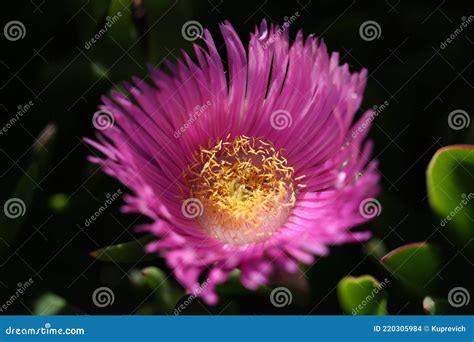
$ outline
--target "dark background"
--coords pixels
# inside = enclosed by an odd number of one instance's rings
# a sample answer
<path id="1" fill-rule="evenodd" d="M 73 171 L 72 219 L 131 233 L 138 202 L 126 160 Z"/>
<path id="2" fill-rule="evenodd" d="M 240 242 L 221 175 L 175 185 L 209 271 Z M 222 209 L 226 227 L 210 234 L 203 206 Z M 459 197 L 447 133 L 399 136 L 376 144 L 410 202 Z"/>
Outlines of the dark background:
<path id="1" fill-rule="evenodd" d="M 434 231 L 438 221 L 431 212 L 426 197 L 425 170 L 430 159 L 437 149 L 444 145 L 474 142 L 474 125 L 458 131 L 449 128 L 447 119 L 450 112 L 461 108 L 472 115 L 474 90 L 473 67 L 474 22 L 443 50 L 440 46 L 472 11 L 467 2 L 455 1 L 258 1 L 244 2 L 236 1 L 144 0 L 142 6 L 134 7 L 126 0 L 112 1 L 112 9 L 108 9 L 109 1 L 23 1 L 8 2 L 2 11 L 1 27 L 11 20 L 20 20 L 27 27 L 24 39 L 12 42 L 0 36 L 0 67 L 1 73 L 0 118 L 2 126 L 14 116 L 18 106 L 33 101 L 33 107 L 0 138 L 1 203 L 8 199 L 20 177 L 25 177 L 33 151 L 31 147 L 39 133 L 49 122 L 57 126 L 55 144 L 45 152 L 51 159 L 46 172 L 30 184 L 35 196 L 18 238 L 0 267 L 0 298 L 8 298 L 18 283 L 33 277 L 35 285 L 7 310 L 7 314 L 29 314 L 36 297 L 47 291 L 56 293 L 80 311 L 93 314 L 110 313 L 124 314 L 137 312 L 137 305 L 147 296 L 133 291 L 130 279 L 136 270 L 148 265 L 157 265 L 166 270 L 161 260 L 128 264 L 103 263 L 90 257 L 89 252 L 110 244 L 132 240 L 133 225 L 147 219 L 119 213 L 120 200 L 88 228 L 83 223 L 104 201 L 107 193 L 127 190 L 86 161 L 86 156 L 94 153 L 81 139 L 93 136 L 92 116 L 100 102 L 100 96 L 134 75 L 145 78 L 147 61 L 159 67 L 166 58 L 173 60 L 180 56 L 180 48 L 191 51 L 191 43 L 181 37 L 181 25 L 190 20 L 196 20 L 211 31 L 219 46 L 222 41 L 218 33 L 218 23 L 228 19 L 245 42 L 262 18 L 281 24 L 286 16 L 301 14 L 290 29 L 292 37 L 299 28 L 323 38 L 331 51 L 339 51 L 343 61 L 353 70 L 369 69 L 369 78 L 362 109 L 389 102 L 387 108 L 378 115 L 370 135 L 375 142 L 375 158 L 379 160 L 383 189 L 379 198 L 383 206 L 382 214 L 368 226 L 388 251 L 408 242 L 435 240 L 444 246 L 446 254 L 452 253 L 448 239 Z M 323 314 L 341 313 L 334 288 L 341 277 L 369 273 L 383 281 L 385 275 L 374 258 L 367 256 L 364 246 L 358 244 L 333 248 L 331 255 L 310 267 L 305 274 L 312 290 L 304 308 L 294 305 L 278 313 Z M 196 301 L 184 313 L 276 313 L 267 299 L 254 297 L 250 294 L 230 299 L 224 298 L 218 307 L 205 307 Z M 421 313 L 421 305 L 391 282 L 389 304 L 390 313 Z M 99 309 L 91 302 L 91 294 L 99 285 L 114 288 L 116 299 L 111 307 Z M 83 46 L 104 24 L 108 11 L 113 15 L 119 10 L 124 16 L 88 50 Z M 359 35 L 359 26 L 367 20 L 375 20 L 381 27 L 380 38 L 366 42 Z M 59 193 L 69 200 L 64 208 L 55 206 L 52 197 Z M 449 274 L 473 273 L 462 261 Z M 443 279 L 447 289 L 453 286 L 449 276 Z"/>

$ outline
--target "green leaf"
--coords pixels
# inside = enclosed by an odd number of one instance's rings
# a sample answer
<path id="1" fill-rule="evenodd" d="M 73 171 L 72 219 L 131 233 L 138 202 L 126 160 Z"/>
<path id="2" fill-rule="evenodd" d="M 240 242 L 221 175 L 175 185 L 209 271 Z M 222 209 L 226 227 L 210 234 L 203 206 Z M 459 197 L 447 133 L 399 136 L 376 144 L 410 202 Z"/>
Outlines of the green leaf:
<path id="1" fill-rule="evenodd" d="M 464 246 L 466 242 L 474 236 L 474 145 L 455 145 L 442 148 L 435 153 L 427 169 L 427 184 L 429 201 L 433 209 L 441 218 L 439 225 L 442 227 L 449 226 L 449 230 Z"/>
<path id="2" fill-rule="evenodd" d="M 48 315 L 58 315 L 77 314 L 81 312 L 69 304 L 67 302 L 65 299 L 55 294 L 50 292 L 46 292 L 38 298 L 34 302 L 32 311 L 33 315 L 47 316 Z"/>
<path id="3" fill-rule="evenodd" d="M 435 315 L 436 313 L 436 302 L 430 297 L 428 296 L 423 299 L 423 308 L 425 312 L 426 313 L 430 315 Z"/>
<path id="4" fill-rule="evenodd" d="M 174 309 L 176 302 L 184 295 L 184 291 L 173 284 L 171 280 L 163 271 L 156 267 L 148 267 L 144 269 L 143 268 L 142 273 L 146 283 L 151 291 L 156 306 L 160 311 L 169 312 Z"/>
<path id="5" fill-rule="evenodd" d="M 19 180 L 13 192 L 3 205 L 3 212 L 0 216 L 0 257 L 4 255 L 15 242 L 21 228 L 26 221 L 29 214 L 32 210 L 35 191 L 40 188 L 42 179 L 47 170 L 52 153 L 52 146 L 54 143 L 54 139 L 56 132 L 56 127 L 50 124 L 42 131 L 33 145 L 32 150 L 31 162 L 24 174 Z"/>
<path id="6" fill-rule="evenodd" d="M 381 259 L 382 264 L 398 279 L 402 281 L 416 292 L 426 294 L 432 293 L 436 291 L 438 280 L 437 274 L 441 268 L 441 262 L 442 260 L 440 252 L 434 245 L 425 242 L 413 243 L 402 246 L 390 252 Z"/>
<path id="7" fill-rule="evenodd" d="M 426 314 L 431 315 L 435 315 L 460 314 L 460 312 L 456 310 L 453 306 L 449 304 L 448 300 L 442 298 L 434 297 L 428 297 L 428 296 L 423 299 L 423 309 Z"/>
<path id="8" fill-rule="evenodd" d="M 153 240 L 153 236 L 148 235 L 141 238 L 128 242 L 115 245 L 108 246 L 92 252 L 89 254 L 96 259 L 103 261 L 111 262 L 124 263 L 133 263 L 141 261 L 150 260 L 157 257 L 153 254 L 147 254 L 144 249 L 146 244 Z"/>
<path id="9" fill-rule="evenodd" d="M 342 309 L 346 314 L 359 315 L 382 315 L 387 314 L 387 304 L 386 295 L 383 289 L 388 283 L 390 280 L 386 279 L 380 284 L 376 279 L 369 275 L 362 275 L 364 276 L 356 277 L 348 276 L 341 279 L 337 286 L 337 291 L 340 304 Z"/>

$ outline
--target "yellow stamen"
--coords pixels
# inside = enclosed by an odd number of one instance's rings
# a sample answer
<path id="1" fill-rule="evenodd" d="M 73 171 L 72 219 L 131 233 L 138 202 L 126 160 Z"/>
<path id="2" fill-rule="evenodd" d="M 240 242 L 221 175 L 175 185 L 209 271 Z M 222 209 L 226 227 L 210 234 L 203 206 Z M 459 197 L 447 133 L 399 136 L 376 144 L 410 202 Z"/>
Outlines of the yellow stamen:
<path id="1" fill-rule="evenodd" d="M 203 214 L 198 219 L 202 227 L 217 238 L 233 244 L 243 244 L 260 241 L 268 237 L 284 224 L 288 216 L 289 211 L 295 202 L 295 185 L 300 187 L 299 181 L 302 177 L 294 178 L 294 169 L 288 165 L 287 159 L 283 157 L 283 151 L 277 150 L 270 142 L 255 138 L 242 135 L 231 139 L 230 134 L 223 140 L 219 140 L 195 153 L 191 164 L 184 175 L 189 190 L 188 197 L 199 199 L 203 205 Z"/>

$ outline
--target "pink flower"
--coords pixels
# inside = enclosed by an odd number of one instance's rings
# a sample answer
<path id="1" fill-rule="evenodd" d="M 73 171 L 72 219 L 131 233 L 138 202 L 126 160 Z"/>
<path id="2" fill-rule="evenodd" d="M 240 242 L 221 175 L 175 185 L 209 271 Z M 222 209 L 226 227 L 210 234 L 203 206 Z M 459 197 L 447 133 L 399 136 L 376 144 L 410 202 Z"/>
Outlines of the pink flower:
<path id="1" fill-rule="evenodd" d="M 364 141 L 374 114 L 368 110 L 355 125 L 354 116 L 361 103 L 367 72 L 351 73 L 347 64 L 339 65 L 339 53 L 329 54 L 323 41 L 311 36 L 304 39 L 301 30 L 291 45 L 287 31 L 264 22 L 250 37 L 248 52 L 228 21 L 220 26 L 227 52 L 227 60 L 223 61 L 210 34 L 206 29 L 203 39 L 207 49 L 194 44 L 195 60 L 185 54 L 176 64 L 168 63 L 169 72 L 150 69 L 153 86 L 137 78 L 126 84 L 130 97 L 114 91 L 109 99 L 104 96 L 101 111 L 112 117 L 114 125 L 101 131 L 97 141 L 86 140 L 104 155 L 104 159 L 90 157 L 92 161 L 101 164 L 104 171 L 130 188 L 134 194 L 126 197 L 125 212 L 138 212 L 149 217 L 153 223 L 141 227 L 158 238 L 147 246 L 148 253 L 160 253 L 185 289 L 200 296 L 209 304 L 217 303 L 216 285 L 225 281 L 234 269 L 240 269 L 242 283 L 251 290 L 269 282 L 275 269 L 294 273 L 298 268 L 298 262 L 313 263 L 314 257 L 328 254 L 328 246 L 367 239 L 370 233 L 350 231 L 353 227 L 367 221 L 371 217 L 360 212 L 360 203 L 377 194 L 379 177 L 375 162 L 370 162 L 371 144 Z"/>

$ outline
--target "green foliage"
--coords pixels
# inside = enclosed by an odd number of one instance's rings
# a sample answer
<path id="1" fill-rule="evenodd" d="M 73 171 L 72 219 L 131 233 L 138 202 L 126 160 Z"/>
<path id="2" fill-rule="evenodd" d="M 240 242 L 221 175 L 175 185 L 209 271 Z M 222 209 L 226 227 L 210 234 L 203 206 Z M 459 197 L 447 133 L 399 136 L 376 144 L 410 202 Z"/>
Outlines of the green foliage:
<path id="1" fill-rule="evenodd" d="M 346 314 L 359 315 L 382 315 L 387 314 L 387 303 L 386 294 L 383 288 L 388 284 L 388 279 L 382 283 L 378 282 L 376 279 L 369 275 L 362 275 L 364 276 L 356 277 L 348 276 L 340 280 L 337 287 L 337 291 L 340 305 L 342 309 Z"/>
<path id="2" fill-rule="evenodd" d="M 438 279 L 437 274 L 441 268 L 441 258 L 439 250 L 430 243 L 423 242 L 421 243 L 413 243 L 402 246 L 390 252 L 381 259 L 382 264 L 397 278 L 404 282 L 416 291 L 422 293 L 433 293 L 437 287 Z"/>
<path id="3" fill-rule="evenodd" d="M 55 294 L 50 292 L 46 292 L 40 296 L 36 299 L 33 305 L 33 314 L 42 316 L 55 315 L 59 315 L 78 314 L 81 312 L 75 308 L 68 303 L 65 299 Z"/>
<path id="4" fill-rule="evenodd" d="M 134 263 L 145 260 L 149 260 L 155 257 L 154 254 L 147 254 L 144 249 L 146 244 L 153 240 L 152 236 L 148 235 L 132 241 L 115 245 L 105 247 L 90 253 L 91 256 L 98 260 L 110 262 L 115 262 Z"/>
<path id="5" fill-rule="evenodd" d="M 151 266 L 141 270 L 146 283 L 149 288 L 154 299 L 155 308 L 165 313 L 171 313 L 179 299 L 184 295 L 184 291 L 175 285 L 169 275 L 166 275 L 163 271 L 156 267 Z"/>
<path id="6" fill-rule="evenodd" d="M 48 167 L 53 147 L 56 130 L 55 125 L 48 125 L 40 134 L 32 147 L 31 162 L 18 182 L 12 194 L 3 206 L 5 215 L 0 215 L 0 258 L 5 254 L 15 242 L 20 233 L 20 229 L 26 221 L 33 206 L 33 201 L 35 193 L 41 188 L 42 179 L 48 171 Z"/>
<path id="7" fill-rule="evenodd" d="M 441 217 L 440 225 L 443 229 L 445 226 L 449 229 L 444 229 L 450 236 L 454 236 L 463 248 L 467 241 L 473 237 L 474 233 L 474 162 L 474 146 L 470 145 L 455 145 L 442 148 L 436 152 L 431 161 L 427 170 L 427 182 L 429 201 L 434 211 Z"/>

